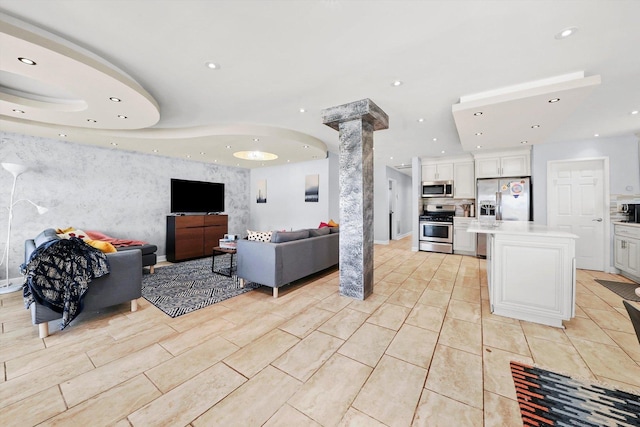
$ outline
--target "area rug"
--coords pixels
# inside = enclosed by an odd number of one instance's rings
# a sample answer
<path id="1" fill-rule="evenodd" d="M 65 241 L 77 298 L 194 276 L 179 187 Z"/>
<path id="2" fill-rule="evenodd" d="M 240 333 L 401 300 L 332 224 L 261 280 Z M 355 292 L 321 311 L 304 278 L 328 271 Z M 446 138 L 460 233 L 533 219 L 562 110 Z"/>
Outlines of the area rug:
<path id="1" fill-rule="evenodd" d="M 594 280 L 620 296 L 624 299 L 632 301 L 640 302 L 640 298 L 635 293 L 636 288 L 640 287 L 640 284 L 624 282 L 618 282 L 599 279 Z"/>
<path id="2" fill-rule="evenodd" d="M 640 426 L 640 396 L 631 393 L 577 380 L 567 376 L 517 362 L 510 361 L 511 370 L 524 426 L 587 426 L 591 427 L 610 426 Z"/>
<path id="3" fill-rule="evenodd" d="M 236 276 L 228 277 L 211 272 L 211 257 L 209 257 L 155 268 L 155 274 L 147 274 L 143 275 L 142 296 L 165 313 L 174 318 L 225 300 L 252 290 L 261 285 L 253 283 L 246 282 L 244 287 L 240 289 L 239 280 Z M 229 272 L 229 256 L 215 256 L 216 270 Z"/>

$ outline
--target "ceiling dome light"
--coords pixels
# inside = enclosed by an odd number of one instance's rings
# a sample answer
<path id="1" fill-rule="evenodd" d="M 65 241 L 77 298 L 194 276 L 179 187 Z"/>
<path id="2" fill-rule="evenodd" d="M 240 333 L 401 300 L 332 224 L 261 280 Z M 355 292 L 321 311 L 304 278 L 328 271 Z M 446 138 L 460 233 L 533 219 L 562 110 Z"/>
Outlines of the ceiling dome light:
<path id="1" fill-rule="evenodd" d="M 554 37 L 559 40 L 567 38 L 572 35 L 576 33 L 578 29 L 577 27 L 570 27 L 564 29 L 555 35 Z"/>
<path id="2" fill-rule="evenodd" d="M 22 57 L 19 57 L 18 60 L 23 63 L 27 65 L 36 65 L 36 62 L 30 59 Z"/>
<path id="3" fill-rule="evenodd" d="M 404 83 L 401 81 L 397 80 L 393 82 L 392 83 L 391 85 L 395 87 L 401 86 Z"/>
<path id="4" fill-rule="evenodd" d="M 110 97 L 109 100 L 111 100 L 113 102 L 121 102 L 121 99 L 116 97 Z"/>
<path id="5" fill-rule="evenodd" d="M 204 64 L 210 69 L 217 70 L 221 68 L 220 65 L 210 61 L 209 61 Z"/>
<path id="6" fill-rule="evenodd" d="M 277 159 L 279 157 L 275 154 L 266 152 L 258 151 L 242 151 L 233 153 L 234 157 L 247 160 L 258 161 L 268 161 Z"/>
<path id="7" fill-rule="evenodd" d="M 555 103 L 560 101 L 560 98 L 554 98 L 552 99 L 551 99 L 547 102 L 551 103 Z"/>
<path id="8" fill-rule="evenodd" d="M 479 111 L 472 114 L 475 116 L 479 116 L 483 115 L 483 112 Z"/>

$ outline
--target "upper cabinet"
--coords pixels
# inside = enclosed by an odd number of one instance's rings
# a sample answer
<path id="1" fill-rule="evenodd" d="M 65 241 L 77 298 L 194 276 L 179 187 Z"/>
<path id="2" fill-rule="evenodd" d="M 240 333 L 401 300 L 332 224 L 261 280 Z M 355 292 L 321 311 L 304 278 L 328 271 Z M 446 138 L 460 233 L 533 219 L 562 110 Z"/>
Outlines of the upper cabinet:
<path id="1" fill-rule="evenodd" d="M 470 160 L 465 162 L 460 162 L 454 163 L 454 198 L 467 198 L 471 199 L 475 198 L 476 184 L 474 170 L 474 163 Z"/>
<path id="2" fill-rule="evenodd" d="M 530 159 L 530 148 L 524 149 L 485 153 L 474 153 L 476 178 L 512 177 L 519 176 L 531 176 Z"/>
<path id="3" fill-rule="evenodd" d="M 453 163 L 449 162 L 445 163 L 435 162 L 424 162 L 422 168 L 422 181 L 440 181 L 444 180 L 446 181 L 454 179 L 454 167 Z"/>

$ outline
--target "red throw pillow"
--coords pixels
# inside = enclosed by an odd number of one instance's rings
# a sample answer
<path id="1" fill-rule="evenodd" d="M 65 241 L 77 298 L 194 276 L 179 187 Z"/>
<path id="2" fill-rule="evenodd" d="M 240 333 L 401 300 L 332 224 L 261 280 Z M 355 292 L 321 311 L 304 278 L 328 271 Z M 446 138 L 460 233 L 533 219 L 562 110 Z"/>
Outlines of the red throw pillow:
<path id="1" fill-rule="evenodd" d="M 318 228 L 328 227 L 329 225 L 327 223 L 323 222 L 321 222 Z"/>

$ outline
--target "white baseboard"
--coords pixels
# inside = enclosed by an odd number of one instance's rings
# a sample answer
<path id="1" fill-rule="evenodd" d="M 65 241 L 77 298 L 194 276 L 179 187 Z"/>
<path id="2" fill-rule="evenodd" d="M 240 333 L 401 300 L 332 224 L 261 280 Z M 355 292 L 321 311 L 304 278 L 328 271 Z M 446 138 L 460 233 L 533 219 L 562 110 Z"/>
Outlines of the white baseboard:
<path id="1" fill-rule="evenodd" d="M 161 262 L 166 262 L 167 260 L 166 255 L 158 255 L 157 257 L 157 261 L 158 263 Z"/>
<path id="2" fill-rule="evenodd" d="M 387 240 L 374 240 L 374 244 L 387 245 L 389 245 L 389 241 Z"/>

